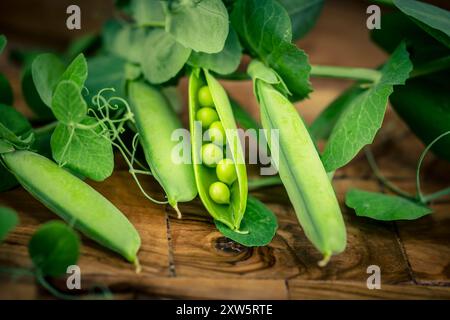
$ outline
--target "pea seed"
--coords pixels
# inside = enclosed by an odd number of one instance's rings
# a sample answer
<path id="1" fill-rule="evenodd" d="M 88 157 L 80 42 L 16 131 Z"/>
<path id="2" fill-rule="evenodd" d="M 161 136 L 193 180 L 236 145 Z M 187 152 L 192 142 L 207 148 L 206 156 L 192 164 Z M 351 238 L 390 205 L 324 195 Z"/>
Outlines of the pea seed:
<path id="1" fill-rule="evenodd" d="M 215 182 L 210 185 L 209 190 L 209 194 L 213 201 L 219 204 L 229 204 L 230 200 L 230 191 L 227 185 L 222 182 Z"/>
<path id="2" fill-rule="evenodd" d="M 202 160 L 205 165 L 209 167 L 215 167 L 219 161 L 223 159 L 223 149 L 218 146 L 212 143 L 209 143 L 202 146 Z"/>
<path id="3" fill-rule="evenodd" d="M 230 159 L 226 158 L 221 160 L 218 164 L 216 168 L 216 173 L 219 180 L 229 185 L 231 185 L 237 178 L 236 170 L 233 161 Z"/>
<path id="4" fill-rule="evenodd" d="M 214 106 L 214 102 L 210 91 L 208 86 L 204 86 L 200 88 L 198 92 L 198 100 L 201 107 L 209 107 L 213 108 Z"/>
<path id="5" fill-rule="evenodd" d="M 218 145 L 224 145 L 226 141 L 225 131 L 220 121 L 215 121 L 210 125 L 209 130 L 209 136 L 212 142 Z"/>
<path id="6" fill-rule="evenodd" d="M 206 107 L 204 107 L 197 111 L 196 118 L 197 120 L 201 122 L 202 126 L 203 129 L 209 128 L 212 123 L 219 120 L 218 114 L 217 113 L 214 109 Z"/>

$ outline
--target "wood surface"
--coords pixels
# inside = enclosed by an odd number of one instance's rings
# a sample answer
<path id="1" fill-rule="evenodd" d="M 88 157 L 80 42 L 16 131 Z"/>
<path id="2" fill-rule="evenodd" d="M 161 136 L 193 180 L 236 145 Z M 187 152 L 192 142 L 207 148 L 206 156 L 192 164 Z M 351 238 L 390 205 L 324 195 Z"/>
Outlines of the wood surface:
<path id="1" fill-rule="evenodd" d="M 320 256 L 305 237 L 283 187 L 275 187 L 259 190 L 251 193 L 263 201 L 277 214 L 279 229 L 272 243 L 266 247 L 248 249 L 222 236 L 217 230 L 198 199 L 180 206 L 184 218 L 180 221 L 170 207 L 152 204 L 142 196 L 118 156 L 115 174 L 102 183 L 88 182 L 117 206 L 137 228 L 142 238 L 142 245 L 139 256 L 143 272 L 136 274 L 133 267 L 117 256 L 83 237 L 82 255 L 79 263 L 82 273 L 83 294 L 98 285 L 108 286 L 117 299 L 145 298 L 237 299 L 450 299 L 450 198 L 442 199 L 432 205 L 435 213 L 415 221 L 388 223 L 357 217 L 343 202 L 346 190 L 353 187 L 376 191 L 388 192 L 374 177 L 364 157 L 360 155 L 350 164 L 337 172 L 334 184 L 344 215 L 348 232 L 348 246 L 344 253 L 333 258 L 326 268 L 316 266 Z M 328 1 L 316 29 L 298 44 L 308 52 L 312 63 L 369 67 L 378 66 L 387 56 L 370 43 L 365 25 L 365 3 L 356 1 Z M 377 136 L 373 151 L 383 174 L 406 190 L 414 191 L 415 167 L 423 145 L 413 136 L 392 111 L 388 110 L 383 128 Z M 27 253 L 27 244 L 34 231 L 43 223 L 57 217 L 20 187 L 0 195 L 0 204 L 14 208 L 20 215 L 20 224 L 0 247 L 0 266 L 31 268 L 31 263 Z M 308 123 L 351 82 L 313 78 L 315 90 L 310 99 L 298 104 L 299 111 Z M 0 299 L 44 299 L 52 297 L 29 276 L 14 276 L 0 272 Z M 425 162 L 422 179 L 426 193 L 448 186 L 450 179 L 450 165 L 430 155 Z M 257 118 L 258 110 L 250 83 L 224 82 L 228 90 Z M 18 68 L 6 62 L 4 58 L 0 60 L 0 66 L 12 81 L 17 101 L 16 106 L 30 116 L 21 98 Z M 382 290 L 369 290 L 366 286 L 368 275 L 366 271 L 369 265 L 378 265 L 381 269 Z M 155 181 L 148 177 L 142 184 L 154 197 L 162 199 L 164 195 Z M 13 23 L 11 32 L 21 35 L 10 45 L 20 47 L 25 36 Z M 64 291 L 65 279 L 52 279 L 53 285 Z M 186 81 L 182 81 L 180 88 L 186 96 Z M 35 41 L 39 34 L 34 32 L 31 37 Z M 63 37 L 57 32 L 56 38 Z"/>

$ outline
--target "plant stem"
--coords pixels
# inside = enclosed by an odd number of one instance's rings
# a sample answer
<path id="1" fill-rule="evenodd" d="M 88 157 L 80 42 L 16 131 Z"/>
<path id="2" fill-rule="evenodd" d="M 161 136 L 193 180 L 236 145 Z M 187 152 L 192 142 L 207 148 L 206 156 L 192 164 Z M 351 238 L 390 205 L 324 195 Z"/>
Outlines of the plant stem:
<path id="1" fill-rule="evenodd" d="M 55 121 L 48 124 L 35 129 L 34 130 L 35 134 L 39 135 L 42 134 L 52 131 L 58 125 L 58 121 Z"/>
<path id="2" fill-rule="evenodd" d="M 374 157 L 372 151 L 367 146 L 365 149 L 364 147 L 365 154 L 369 164 L 373 172 L 377 179 L 381 182 L 389 189 L 395 193 L 396 193 L 406 198 L 412 199 L 416 199 L 416 198 L 407 192 L 401 189 L 384 177 L 380 171 L 377 165 Z"/>
<path id="3" fill-rule="evenodd" d="M 261 188 L 280 185 L 282 184 L 282 182 L 279 176 L 274 176 L 272 177 L 267 177 L 251 179 L 248 182 L 248 188 L 250 191 L 255 190 Z"/>
<path id="4" fill-rule="evenodd" d="M 434 193 L 428 195 L 424 195 L 423 197 L 423 201 L 427 203 L 428 203 L 434 200 L 447 195 L 450 195 L 450 187 L 443 189 Z"/>
<path id="5" fill-rule="evenodd" d="M 444 57 L 433 60 L 418 66 L 413 70 L 410 77 L 412 78 L 416 77 L 430 74 L 439 71 L 449 68 L 450 68 L 450 55 Z"/>
<path id="6" fill-rule="evenodd" d="M 377 82 L 381 77 L 381 72 L 377 70 L 365 68 L 342 67 L 336 66 L 331 66 L 311 65 L 311 76 L 320 77 L 340 78 L 358 80 L 373 82 Z"/>

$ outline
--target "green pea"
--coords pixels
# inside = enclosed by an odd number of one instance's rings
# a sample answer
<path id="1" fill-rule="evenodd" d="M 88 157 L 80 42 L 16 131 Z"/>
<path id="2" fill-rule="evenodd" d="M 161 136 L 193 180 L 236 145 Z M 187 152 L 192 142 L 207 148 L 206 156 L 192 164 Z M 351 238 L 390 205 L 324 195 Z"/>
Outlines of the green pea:
<path id="1" fill-rule="evenodd" d="M 217 165 L 216 169 L 216 173 L 219 180 L 229 185 L 233 184 L 233 182 L 237 179 L 237 175 L 234 163 L 231 159 L 225 158 L 220 161 Z"/>
<path id="2" fill-rule="evenodd" d="M 209 190 L 209 194 L 213 201 L 219 204 L 229 204 L 230 202 L 230 191 L 227 185 L 222 182 L 215 182 L 210 185 Z"/>
<path id="3" fill-rule="evenodd" d="M 212 143 L 209 143 L 202 146 L 202 163 L 209 167 L 215 167 L 223 158 L 223 149 L 218 146 Z"/>
<path id="4" fill-rule="evenodd" d="M 8 168 L 12 172 L 23 187 L 31 194 L 68 223 L 73 223 L 74 227 L 90 238 L 102 245 L 120 254 L 126 259 L 131 262 L 137 263 L 137 253 L 141 242 L 138 232 L 124 215 L 110 202 L 102 195 L 86 183 L 43 156 L 29 151 L 17 151 L 4 154 L 0 156 Z"/>
<path id="5" fill-rule="evenodd" d="M 213 108 L 214 106 L 214 102 L 210 91 L 208 86 L 204 86 L 200 88 L 198 92 L 198 101 L 201 107 L 209 107 Z"/>
<path id="6" fill-rule="evenodd" d="M 213 142 L 218 145 L 224 145 L 226 141 L 226 137 L 224 128 L 220 121 L 215 121 L 210 125 L 209 130 L 209 136 L 212 142 Z"/>
<path id="7" fill-rule="evenodd" d="M 214 109 L 206 107 L 205 107 L 198 110 L 196 115 L 196 119 L 201 122 L 202 126 L 202 128 L 209 128 L 212 123 L 219 120 L 218 114 L 217 113 Z"/>

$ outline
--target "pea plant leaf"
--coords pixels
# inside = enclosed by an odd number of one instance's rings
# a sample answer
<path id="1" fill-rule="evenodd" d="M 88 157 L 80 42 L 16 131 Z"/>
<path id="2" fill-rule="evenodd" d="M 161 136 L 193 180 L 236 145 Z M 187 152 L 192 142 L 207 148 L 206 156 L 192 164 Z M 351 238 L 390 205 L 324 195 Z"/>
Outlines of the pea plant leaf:
<path id="1" fill-rule="evenodd" d="M 42 100 L 36 88 L 35 84 L 33 80 L 31 64 L 29 64 L 23 68 L 21 79 L 21 85 L 22 93 L 27 104 L 33 112 L 36 117 L 40 120 L 53 120 L 54 116 L 51 110 Z"/>
<path id="2" fill-rule="evenodd" d="M 256 198 L 249 196 L 247 200 L 247 205 L 243 220 L 241 221 L 240 230 L 246 233 L 237 233 L 221 222 L 216 220 L 215 221 L 216 226 L 221 233 L 230 239 L 248 247 L 263 246 L 268 245 L 272 240 L 275 235 L 278 225 L 276 217 L 272 211 Z"/>
<path id="3" fill-rule="evenodd" d="M 2 163 L 0 161 L 0 192 L 3 192 L 9 190 L 13 188 L 19 184 L 17 180 L 12 173 L 6 169 Z M 0 151 L 2 143 L 0 140 Z"/>
<path id="4" fill-rule="evenodd" d="M 130 6 L 132 15 L 135 21 L 138 26 L 158 26 L 162 27 L 165 26 L 165 16 L 163 6 L 159 0 L 132 0 Z"/>
<path id="5" fill-rule="evenodd" d="M 252 55 L 256 56 L 267 65 L 274 69 L 282 78 L 286 84 L 289 90 L 295 97 L 299 99 L 307 97 L 312 90 L 309 80 L 310 67 L 307 55 L 301 50 L 291 43 L 292 39 L 292 32 L 290 19 L 288 14 L 281 4 L 274 0 L 238 0 L 235 4 L 231 17 L 232 24 L 238 33 L 241 39 L 241 43 L 249 50 Z"/>
<path id="6" fill-rule="evenodd" d="M 2 103 L 8 105 L 12 105 L 13 103 L 13 92 L 10 84 L 8 80 L 4 75 L 0 73 L 0 103 Z"/>
<path id="7" fill-rule="evenodd" d="M 5 35 L 1 34 L 0 37 L 0 53 L 1 55 L 3 51 L 7 44 L 7 39 Z"/>
<path id="8" fill-rule="evenodd" d="M 64 65 L 58 57 L 53 54 L 41 54 L 35 58 L 32 64 L 32 75 L 34 83 L 41 99 L 47 106 L 51 107 L 52 101 L 53 92 L 61 77 L 65 69 Z"/>
<path id="9" fill-rule="evenodd" d="M 147 30 L 144 28 L 139 28 L 129 25 L 122 25 L 118 22 L 114 20 L 107 22 L 106 29 L 107 30 L 104 34 L 104 43 L 107 51 L 130 62 L 139 63 L 142 55 L 142 47 L 147 35 Z"/>
<path id="10" fill-rule="evenodd" d="M 351 106 L 355 99 L 359 97 L 366 89 L 361 88 L 360 84 L 356 84 L 345 91 L 320 113 L 318 117 L 314 121 L 309 128 L 309 132 L 312 137 L 314 141 L 322 140 L 327 140 L 340 117 L 345 110 Z"/>
<path id="11" fill-rule="evenodd" d="M 357 189 L 352 189 L 347 192 L 345 202 L 348 207 L 353 208 L 358 216 L 368 217 L 377 220 L 385 221 L 406 220 L 414 220 L 426 215 L 432 213 L 431 209 L 423 205 L 402 197 L 397 196 L 365 191 Z"/>
<path id="12" fill-rule="evenodd" d="M 371 143 L 382 124 L 387 105 L 388 99 L 393 90 L 393 86 L 403 84 L 408 77 L 412 67 L 407 50 L 403 42 L 394 52 L 381 71 L 382 76 L 370 89 L 365 91 L 355 98 L 351 104 L 342 114 L 333 129 L 328 142 L 323 153 L 322 158 L 325 168 L 329 172 L 333 171 L 346 164 L 366 145 Z"/>
<path id="13" fill-rule="evenodd" d="M 88 59 L 89 74 L 87 79 L 85 85 L 88 90 L 89 94 L 86 98 L 87 101 L 92 101 L 92 98 L 101 90 L 105 88 L 114 88 L 114 95 L 124 98 L 125 96 L 125 84 L 126 86 L 125 72 L 126 60 L 116 56 L 110 55 L 100 55 Z M 107 91 L 106 95 L 110 95 Z"/>
<path id="14" fill-rule="evenodd" d="M 392 53 L 402 41 L 405 41 L 411 56 L 410 58 L 416 68 L 420 64 L 427 62 L 431 60 L 440 58 L 448 55 L 448 48 L 422 29 L 407 16 L 401 12 L 392 12 L 381 15 L 381 25 L 384 26 L 380 29 L 374 29 L 371 33 L 371 37 L 374 42 L 388 53 Z"/>
<path id="15" fill-rule="evenodd" d="M 52 104 L 51 108 L 55 116 L 61 123 L 69 125 L 69 124 L 78 123 L 86 116 L 87 110 L 87 105 L 81 94 L 81 90 L 79 86 L 74 82 L 70 80 L 62 80 L 57 86 L 54 92 L 52 100 Z"/>
<path id="16" fill-rule="evenodd" d="M 88 75 L 88 69 L 86 60 L 83 54 L 81 53 L 74 59 L 66 69 L 59 80 L 60 82 L 65 80 L 69 80 L 74 82 L 79 88 L 83 87 Z"/>
<path id="17" fill-rule="evenodd" d="M 201 1 L 189 0 L 187 1 L 182 1 L 177 4 L 173 3 L 171 4 L 165 3 L 166 22 L 165 26 L 165 30 L 169 33 L 182 45 L 195 51 L 209 53 L 216 53 L 222 51 L 229 32 L 229 20 L 226 8 L 221 0 L 205 0 Z"/>
<path id="18" fill-rule="evenodd" d="M 28 246 L 29 255 L 38 273 L 43 276 L 49 276 L 56 277 L 65 274 L 68 266 L 75 265 L 79 259 L 80 240 L 77 234 L 67 225 L 59 221 L 52 221 L 45 224 L 38 229 L 32 237 Z"/>
<path id="19" fill-rule="evenodd" d="M 95 129 L 85 129 L 68 126 L 60 123 L 56 128 L 51 138 L 51 146 L 53 157 L 61 166 L 68 168 L 84 176 L 96 181 L 102 181 L 112 174 L 114 166 L 114 159 L 112 146 L 110 140 L 102 136 L 102 132 L 100 126 L 95 127 Z M 93 126 L 98 122 L 94 119 L 86 116 L 81 122 L 82 125 Z"/>
<path id="20" fill-rule="evenodd" d="M 161 29 L 153 29 L 148 35 L 144 43 L 144 47 L 141 59 L 142 70 L 145 77 L 148 81 L 154 84 L 157 84 L 165 82 L 172 78 L 181 70 L 191 54 L 191 49 L 188 48 L 177 42 L 172 35 Z"/>
<path id="21" fill-rule="evenodd" d="M 0 244 L 6 238 L 7 234 L 15 228 L 19 222 L 19 220 L 17 214 L 14 210 L 4 207 L 0 207 Z"/>
<path id="22" fill-rule="evenodd" d="M 278 0 L 283 6 L 287 11 L 290 17 L 292 25 L 293 39 L 299 39 L 305 36 L 314 26 L 323 8 L 324 0 Z"/>
<path id="23" fill-rule="evenodd" d="M 34 134 L 31 126 L 27 119 L 19 112 L 13 108 L 6 105 L 0 104 L 0 139 L 18 148 L 27 148 L 33 143 L 34 139 Z"/>
<path id="24" fill-rule="evenodd" d="M 232 73 L 237 69 L 240 63 L 241 59 L 241 53 L 242 49 L 240 45 L 238 37 L 234 29 L 230 28 L 230 30 L 223 50 L 218 53 L 210 54 L 199 52 L 193 51 L 189 57 L 188 64 L 195 67 L 207 69 L 223 75 Z"/>
<path id="25" fill-rule="evenodd" d="M 418 25 L 432 36 L 450 48 L 450 11 L 445 10 L 427 3 L 413 0 L 394 0 L 394 3 L 397 8 L 412 19 Z"/>

